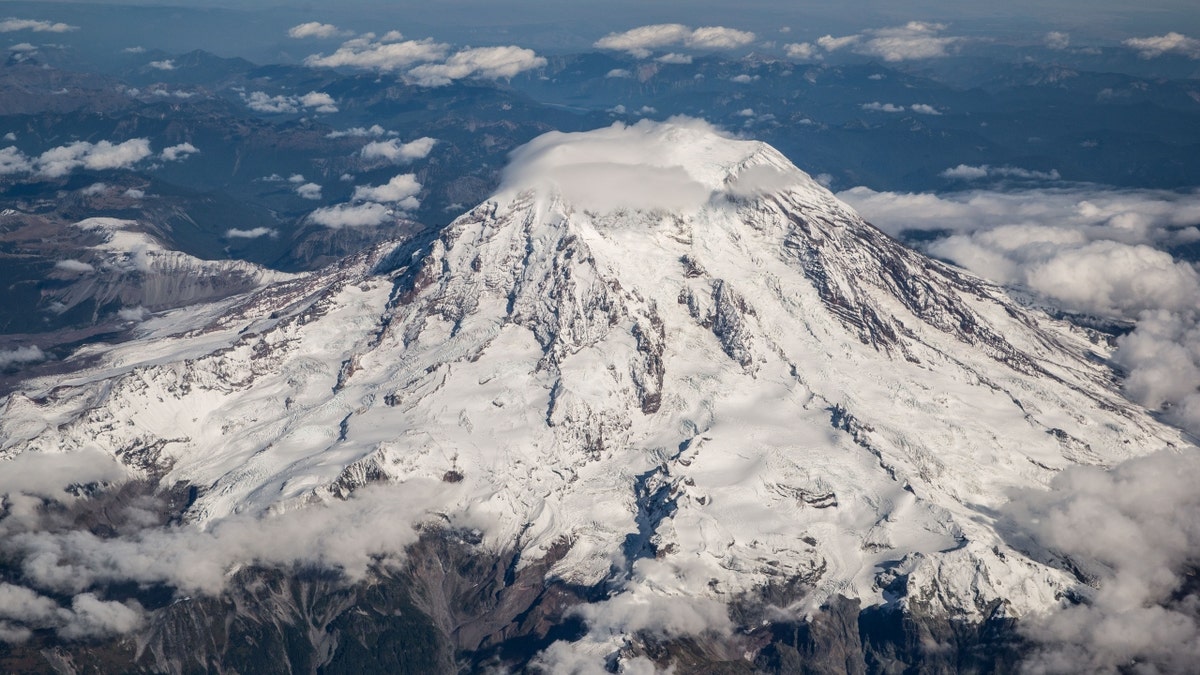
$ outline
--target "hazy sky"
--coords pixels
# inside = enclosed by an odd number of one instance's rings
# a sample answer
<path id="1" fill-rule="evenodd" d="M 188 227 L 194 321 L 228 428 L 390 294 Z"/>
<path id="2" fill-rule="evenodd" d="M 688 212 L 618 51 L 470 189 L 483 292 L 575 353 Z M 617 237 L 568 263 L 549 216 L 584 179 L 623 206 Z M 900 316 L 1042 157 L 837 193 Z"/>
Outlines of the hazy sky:
<path id="1" fill-rule="evenodd" d="M 1031 40 L 1046 30 L 1070 31 L 1076 42 L 1090 40 L 1115 43 L 1127 38 L 1175 31 L 1200 35 L 1200 4 L 1192 0 L 1160 0 L 1138 3 L 1116 0 L 1040 2 L 1032 0 L 997 2 L 990 0 L 889 2 L 882 0 L 847 0 L 837 3 L 801 1 L 761 0 L 733 3 L 710 0 L 612 0 L 604 2 L 525 0 L 443 0 L 419 2 L 414 0 L 214 0 L 130 0 L 120 3 L 92 0 L 70 3 L 43 0 L 36 2 L 0 2 L 0 16 L 63 21 L 82 27 L 73 39 L 123 40 L 176 52 L 202 47 L 218 53 L 264 59 L 278 55 L 287 27 L 303 21 L 331 22 L 357 32 L 399 30 L 410 36 L 429 36 L 462 44 L 519 44 L 541 50 L 583 50 L 605 34 L 651 23 L 679 22 L 691 25 L 722 25 L 755 32 L 767 40 L 782 36 L 779 28 L 789 27 L 789 38 L 810 39 L 827 34 L 845 34 L 918 20 L 950 23 L 954 33 L 1014 41 Z"/>

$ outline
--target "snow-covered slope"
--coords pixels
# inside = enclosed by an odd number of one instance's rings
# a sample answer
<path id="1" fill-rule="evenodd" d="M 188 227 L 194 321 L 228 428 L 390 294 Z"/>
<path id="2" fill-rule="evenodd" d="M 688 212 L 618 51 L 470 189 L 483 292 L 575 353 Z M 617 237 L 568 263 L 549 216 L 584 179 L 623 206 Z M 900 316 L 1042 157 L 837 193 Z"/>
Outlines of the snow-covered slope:
<path id="1" fill-rule="evenodd" d="M 142 226 L 135 221 L 106 217 L 91 217 L 75 223 L 74 228 L 92 234 L 96 241 L 79 258 L 59 262 L 52 275 L 61 285 L 46 292 L 46 300 L 55 312 L 62 313 L 91 300 L 97 313 L 114 305 L 127 308 L 135 317 L 143 313 L 221 299 L 290 278 L 290 275 L 238 260 L 205 260 L 165 247 L 154 235 L 141 231 Z"/>
<path id="2" fill-rule="evenodd" d="M 3 454 L 101 449 L 141 472 L 202 488 L 190 514 L 204 528 L 235 513 L 273 513 L 344 497 L 365 484 L 444 486 L 413 518 L 476 527 L 489 547 L 518 546 L 525 566 L 559 545 L 570 548 L 549 574 L 583 586 L 611 580 L 610 612 L 649 596 L 721 605 L 776 584 L 800 580 L 813 588 L 795 608 L 804 612 L 836 594 L 882 603 L 892 580 L 907 574 L 907 599 L 970 619 L 1001 599 L 1013 614 L 1048 605 L 1074 580 L 1011 549 L 994 529 L 993 514 L 1011 487 L 1042 484 L 1070 464 L 1106 464 L 1186 442 L 1120 396 L 1103 347 L 1063 324 L 1020 308 L 992 285 L 904 248 L 867 223 L 765 144 L 726 138 L 697 122 L 675 122 L 543 136 L 517 152 L 500 192 L 427 241 L 369 251 L 323 272 L 277 284 L 236 304 L 158 317 L 139 341 L 84 354 L 96 364 L 69 376 L 34 381 L 4 402 L 0 433 Z M 721 623 L 722 614 L 696 610 L 698 629 Z"/>

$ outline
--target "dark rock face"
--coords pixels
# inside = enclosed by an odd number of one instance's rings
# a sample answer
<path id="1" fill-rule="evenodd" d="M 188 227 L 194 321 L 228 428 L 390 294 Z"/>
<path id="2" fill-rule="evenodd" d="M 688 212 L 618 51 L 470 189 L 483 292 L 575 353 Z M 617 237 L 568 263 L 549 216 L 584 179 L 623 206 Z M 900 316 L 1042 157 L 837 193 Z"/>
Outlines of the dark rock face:
<path id="1" fill-rule="evenodd" d="M 237 573 L 220 597 L 172 597 L 169 589 L 136 591 L 148 610 L 146 622 L 136 634 L 106 641 L 63 642 L 48 634 L 38 634 L 24 644 L 0 645 L 0 668 L 3 672 L 48 673 L 451 673 L 541 672 L 532 659 L 554 641 L 580 639 L 586 626 L 570 612 L 575 606 L 604 598 L 604 588 L 577 588 L 546 579 L 549 568 L 570 550 L 565 541 L 542 560 L 518 570 L 516 553 L 484 553 L 471 532 L 429 531 L 410 551 L 404 563 L 396 568 L 379 567 L 371 579 L 351 584 L 337 574 L 319 570 L 247 569 Z M 809 675 L 1015 672 L 1027 645 L 1017 633 L 1015 622 L 997 615 L 978 625 L 894 606 L 862 608 L 858 601 L 838 596 L 808 620 L 762 622 L 762 605 L 731 609 L 741 627 L 731 635 L 667 639 L 647 633 L 610 658 L 614 669 L 622 658 L 644 655 L 661 667 L 689 673 L 796 673 Z M 803 592 L 804 582 L 800 581 L 758 600 L 783 599 Z M 113 598 L 123 589 L 107 589 Z"/>

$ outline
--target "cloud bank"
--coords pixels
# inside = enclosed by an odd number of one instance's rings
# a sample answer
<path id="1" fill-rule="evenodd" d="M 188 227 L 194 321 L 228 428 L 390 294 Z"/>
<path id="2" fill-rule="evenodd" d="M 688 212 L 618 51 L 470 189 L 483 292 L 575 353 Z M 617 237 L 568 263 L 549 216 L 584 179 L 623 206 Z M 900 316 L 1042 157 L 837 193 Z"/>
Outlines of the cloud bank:
<path id="1" fill-rule="evenodd" d="M 1176 260 L 1166 249 L 1200 240 L 1200 193 L 1114 189 L 1087 186 L 1010 192 L 973 191 L 946 195 L 886 193 L 858 187 L 838 194 L 872 222 L 895 235 L 910 229 L 944 232 L 923 245 L 929 253 L 951 261 L 993 281 L 1028 291 L 1053 305 L 1074 312 L 1134 323 L 1134 331 L 1117 339 L 1114 363 L 1125 370 L 1124 391 L 1129 398 L 1163 414 L 1167 420 L 1200 436 L 1200 274 L 1192 263 Z"/>
<path id="2" fill-rule="evenodd" d="M 1190 673 L 1200 660 L 1200 594 L 1193 580 L 1200 566 L 1200 492 L 1200 455 L 1192 448 L 1177 454 L 1160 454 L 1127 461 L 1108 471 L 1094 467 L 1073 467 L 1056 476 L 1048 490 L 1023 490 L 1003 510 L 1004 523 L 1015 534 L 1017 547 L 1039 552 L 1050 561 L 1065 561 L 1092 580 L 1095 587 L 1081 586 L 1085 602 L 1065 605 L 1045 615 L 1027 618 L 1023 632 L 1041 648 L 1025 665 L 1030 673 Z"/>

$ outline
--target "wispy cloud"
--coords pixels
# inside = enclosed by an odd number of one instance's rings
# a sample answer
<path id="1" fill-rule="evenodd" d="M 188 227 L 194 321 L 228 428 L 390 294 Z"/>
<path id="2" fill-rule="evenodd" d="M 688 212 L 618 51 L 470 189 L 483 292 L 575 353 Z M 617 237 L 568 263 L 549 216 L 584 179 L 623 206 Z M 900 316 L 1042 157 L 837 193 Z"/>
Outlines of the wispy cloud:
<path id="1" fill-rule="evenodd" d="M 278 234 L 277 230 L 265 227 L 259 227 L 250 229 L 227 229 L 224 236 L 231 239 L 247 239 L 263 237 L 263 236 L 274 237 Z"/>

